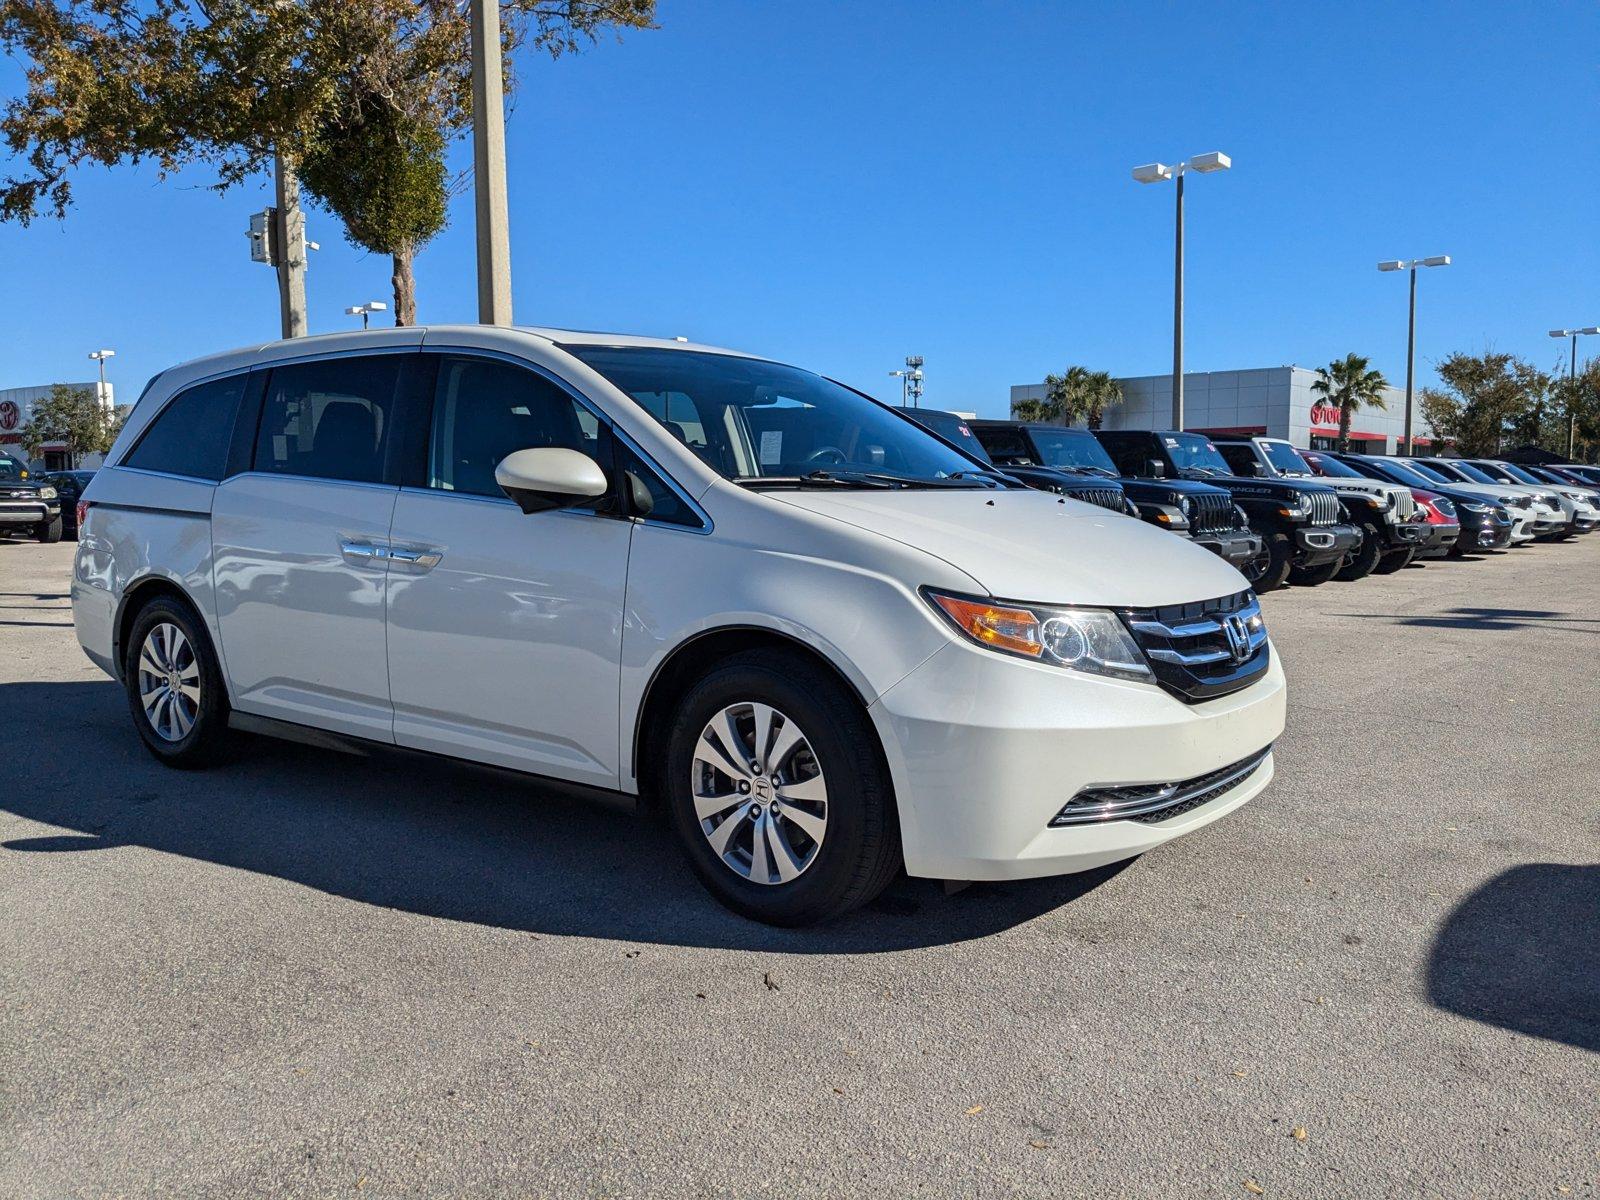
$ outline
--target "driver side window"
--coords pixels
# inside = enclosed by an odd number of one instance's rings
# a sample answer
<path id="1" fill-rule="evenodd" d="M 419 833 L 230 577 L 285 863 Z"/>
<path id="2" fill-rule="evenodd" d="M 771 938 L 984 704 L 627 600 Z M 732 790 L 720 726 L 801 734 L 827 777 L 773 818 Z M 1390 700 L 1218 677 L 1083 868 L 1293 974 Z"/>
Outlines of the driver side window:
<path id="1" fill-rule="evenodd" d="M 496 467 L 508 454 L 521 449 L 553 447 L 577 450 L 609 468 L 604 442 L 606 435 L 597 418 L 557 384 L 530 370 L 500 360 L 449 356 L 441 359 L 436 383 L 429 445 L 427 486 L 472 495 L 499 497 L 503 495 L 493 475 Z"/>

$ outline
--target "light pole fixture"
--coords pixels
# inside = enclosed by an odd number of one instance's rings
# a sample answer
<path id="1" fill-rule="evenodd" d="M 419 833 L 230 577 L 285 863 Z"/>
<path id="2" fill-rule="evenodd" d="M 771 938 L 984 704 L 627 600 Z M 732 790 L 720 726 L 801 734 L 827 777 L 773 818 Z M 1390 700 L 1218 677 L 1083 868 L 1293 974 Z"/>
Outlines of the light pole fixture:
<path id="1" fill-rule="evenodd" d="M 1137 182 L 1148 184 L 1174 180 L 1176 185 L 1173 362 L 1172 427 L 1182 431 L 1184 424 L 1183 343 L 1184 319 L 1184 176 L 1189 173 L 1213 173 L 1231 168 L 1231 158 L 1222 152 L 1209 152 L 1171 166 L 1159 162 L 1135 167 L 1131 173 Z"/>
<path id="2" fill-rule="evenodd" d="M 1418 267 L 1445 267 L 1451 265 L 1451 257 L 1446 254 L 1411 260 L 1392 260 L 1380 262 L 1377 269 L 1385 272 L 1408 271 L 1410 275 L 1407 360 L 1403 443 L 1405 456 L 1411 456 L 1414 450 L 1413 435 L 1413 408 L 1417 271 Z"/>
<path id="3" fill-rule="evenodd" d="M 105 374 L 105 360 L 116 355 L 114 349 L 99 349 L 88 354 L 88 358 L 97 362 L 99 374 L 99 392 L 96 398 L 103 404 L 105 400 L 106 379 Z"/>
<path id="4" fill-rule="evenodd" d="M 361 315 L 364 330 L 368 329 L 370 313 L 381 312 L 388 310 L 385 301 L 372 300 L 362 305 L 347 307 L 345 311 L 347 315 Z"/>
<path id="5" fill-rule="evenodd" d="M 1571 329 L 1549 330 L 1549 336 L 1553 338 L 1571 338 L 1571 352 L 1569 372 L 1570 386 L 1574 389 L 1574 393 L 1568 397 L 1568 420 L 1567 457 L 1570 461 L 1574 455 L 1576 414 L 1575 408 L 1576 352 L 1577 337 L 1581 335 L 1600 335 L 1600 326 Z"/>
<path id="6" fill-rule="evenodd" d="M 925 359 L 919 355 L 910 355 L 905 358 L 906 369 L 889 372 L 891 377 L 900 378 L 902 385 L 902 407 L 917 407 L 923 394 L 924 388 L 923 384 L 924 376 L 922 369 Z"/>

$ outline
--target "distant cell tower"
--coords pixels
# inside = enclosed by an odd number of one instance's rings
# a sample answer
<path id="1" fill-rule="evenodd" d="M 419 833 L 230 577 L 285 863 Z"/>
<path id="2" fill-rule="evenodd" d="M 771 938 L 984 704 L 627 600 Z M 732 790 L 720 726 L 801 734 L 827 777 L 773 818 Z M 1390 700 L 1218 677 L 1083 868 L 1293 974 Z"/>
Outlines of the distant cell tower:
<path id="1" fill-rule="evenodd" d="M 902 407 L 919 407 L 924 390 L 923 355 L 910 355 L 905 358 L 906 369 L 889 372 L 890 376 L 900 378 L 902 383 Z"/>

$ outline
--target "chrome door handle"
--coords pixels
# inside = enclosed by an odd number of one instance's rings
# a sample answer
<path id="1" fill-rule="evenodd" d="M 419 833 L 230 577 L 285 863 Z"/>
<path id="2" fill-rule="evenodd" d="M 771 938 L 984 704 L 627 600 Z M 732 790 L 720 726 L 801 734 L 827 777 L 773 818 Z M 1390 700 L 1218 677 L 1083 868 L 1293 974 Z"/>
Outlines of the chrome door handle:
<path id="1" fill-rule="evenodd" d="M 381 562 L 388 557 L 388 548 L 361 541 L 341 540 L 340 549 L 342 556 L 349 562 L 360 565 L 373 565 Z"/>
<path id="2" fill-rule="evenodd" d="M 438 565 L 442 558 L 442 553 L 435 550 L 409 549 L 398 549 L 390 548 L 387 555 L 392 561 L 424 570 L 428 570 Z"/>

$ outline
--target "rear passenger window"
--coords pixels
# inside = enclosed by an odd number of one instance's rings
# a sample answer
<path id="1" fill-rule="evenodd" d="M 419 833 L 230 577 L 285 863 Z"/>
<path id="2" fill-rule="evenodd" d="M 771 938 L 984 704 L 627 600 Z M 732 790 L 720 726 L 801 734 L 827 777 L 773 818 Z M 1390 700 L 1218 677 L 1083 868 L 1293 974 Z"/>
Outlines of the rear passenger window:
<path id="1" fill-rule="evenodd" d="M 254 470 L 359 482 L 380 482 L 383 477 L 383 450 L 397 408 L 404 358 L 396 355 L 367 355 L 282 366 L 272 369 L 263 405 L 254 456 Z"/>
<path id="2" fill-rule="evenodd" d="M 482 496 L 504 496 L 493 475 L 497 464 L 512 452 L 523 449 L 555 447 L 580 451 L 608 468 L 608 454 L 600 421 L 557 384 L 534 372 L 503 361 L 463 357 L 446 357 L 439 362 L 429 450 L 428 487 Z"/>
<path id="3" fill-rule="evenodd" d="M 180 393 L 167 404 L 147 428 L 122 464 L 128 467 L 214 481 L 224 478 L 233 426 L 249 376 L 242 374 L 197 385 Z"/>

